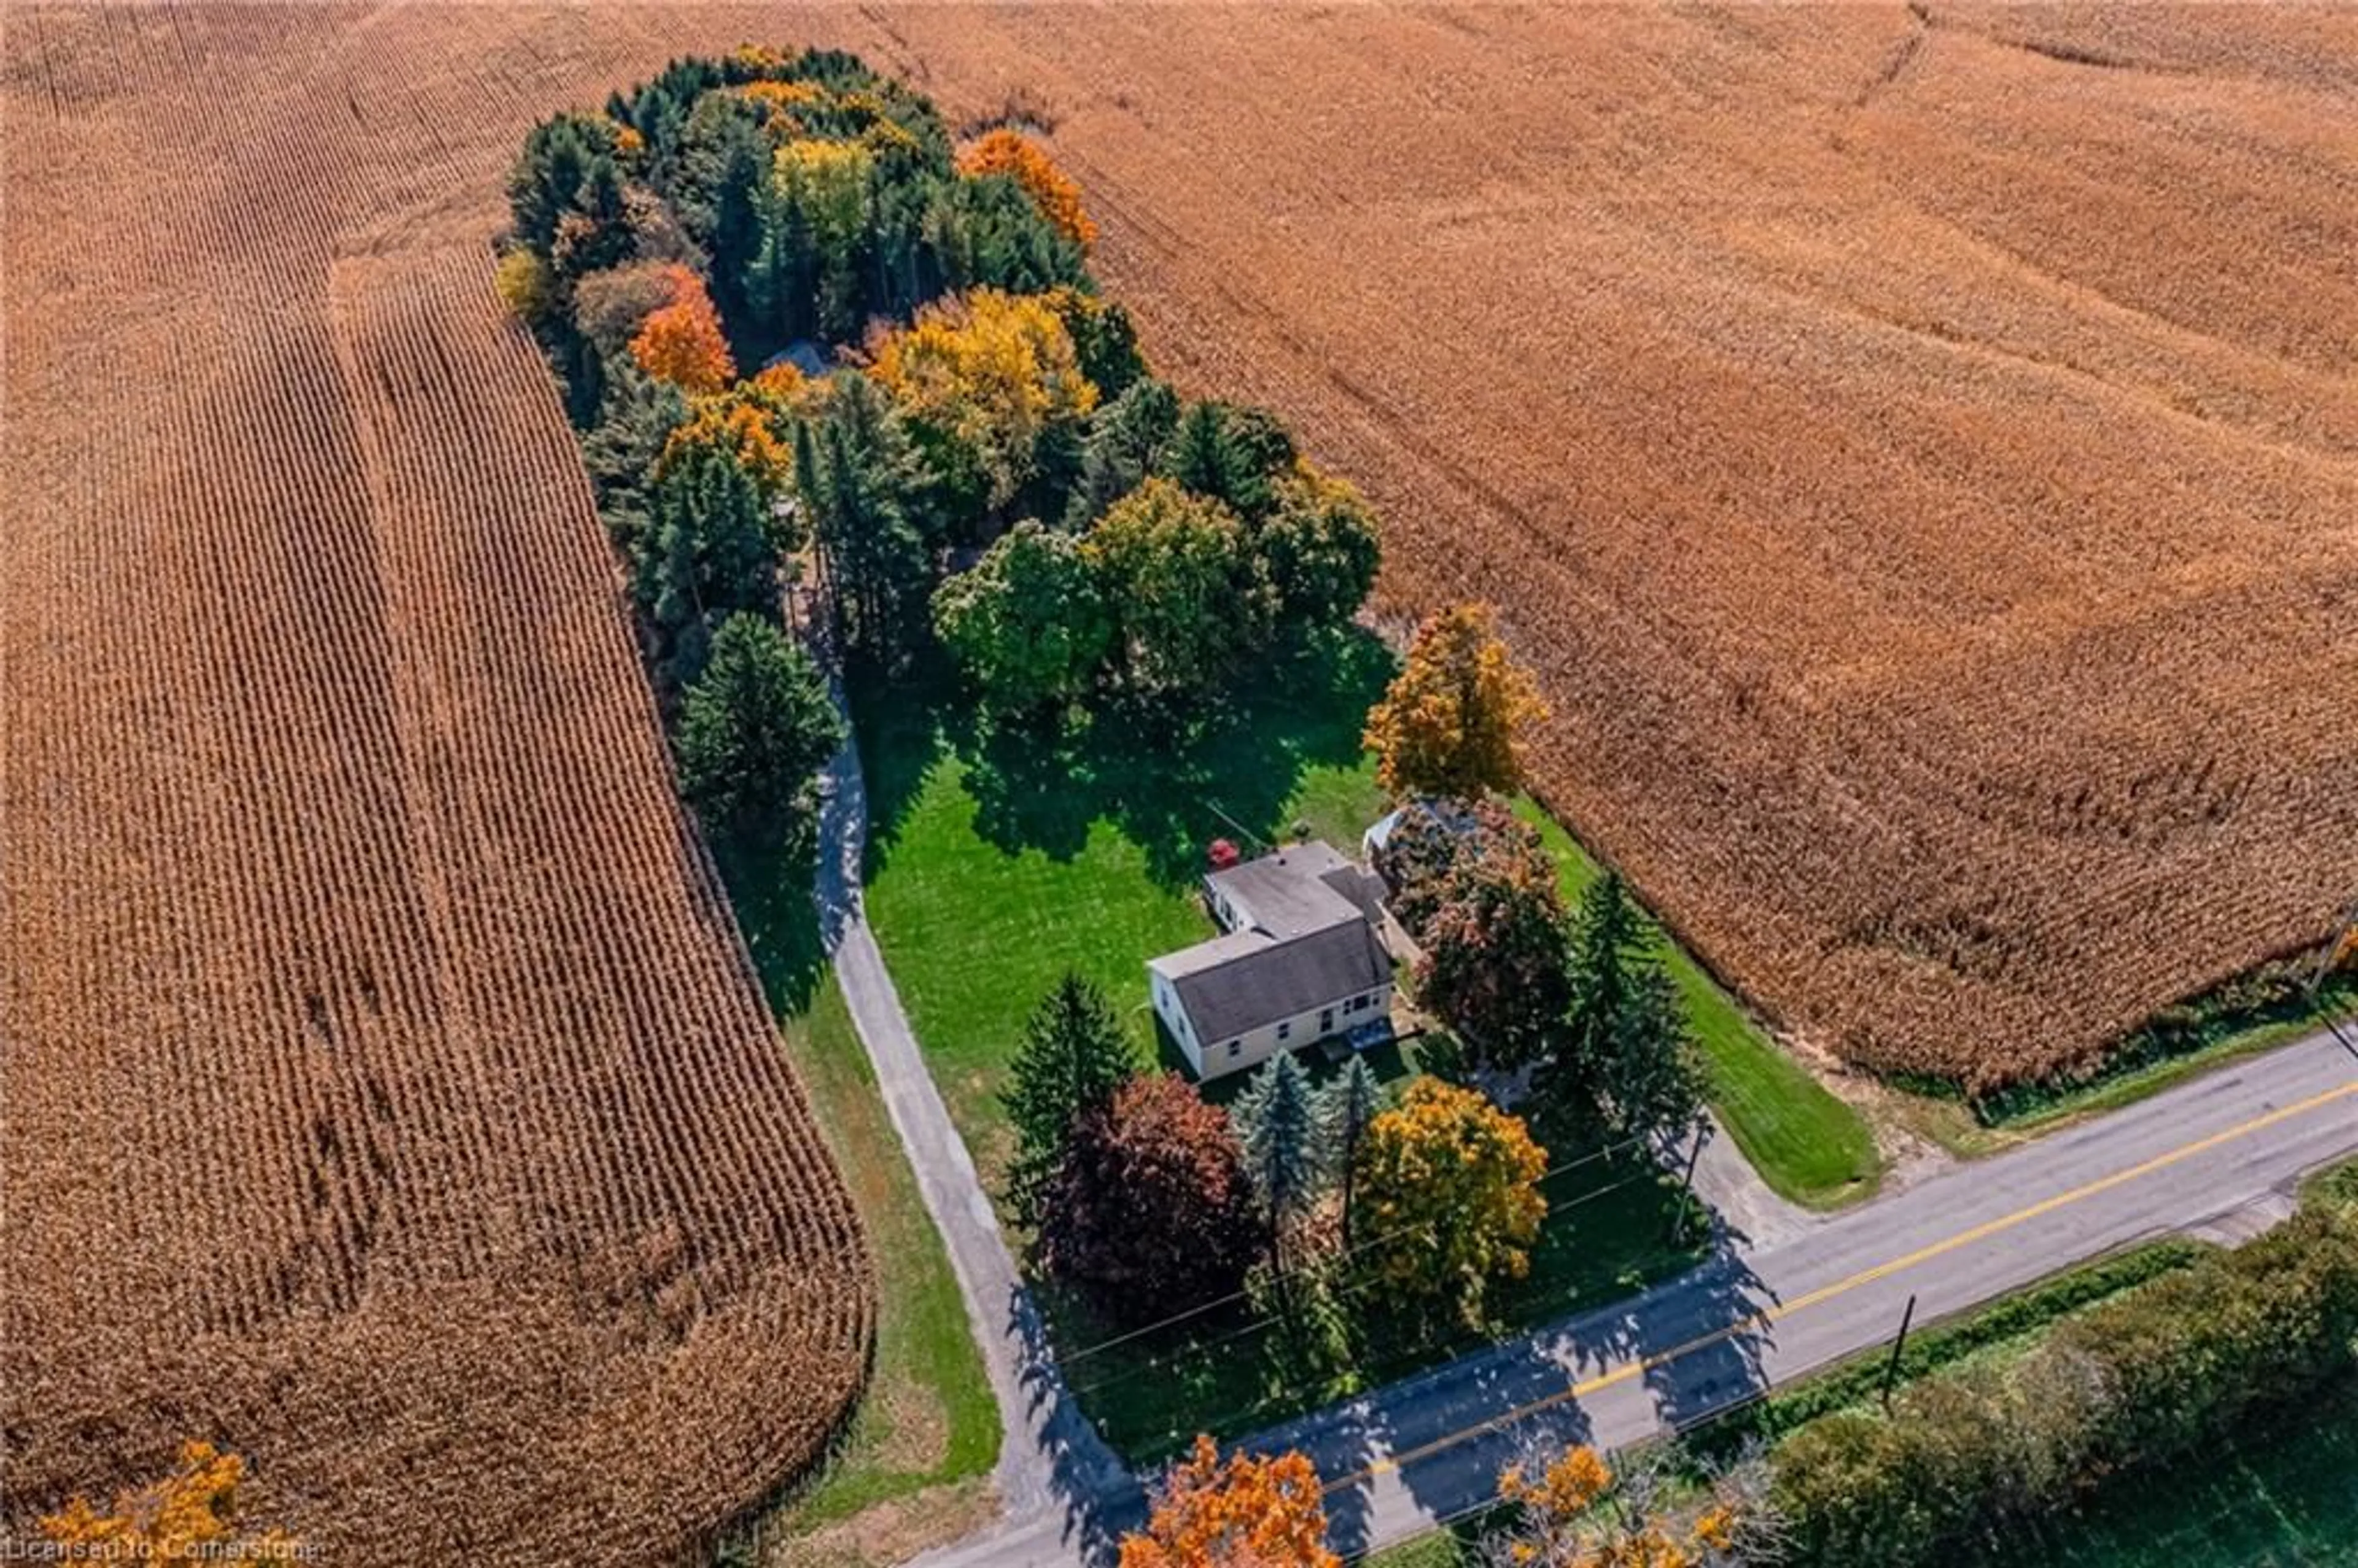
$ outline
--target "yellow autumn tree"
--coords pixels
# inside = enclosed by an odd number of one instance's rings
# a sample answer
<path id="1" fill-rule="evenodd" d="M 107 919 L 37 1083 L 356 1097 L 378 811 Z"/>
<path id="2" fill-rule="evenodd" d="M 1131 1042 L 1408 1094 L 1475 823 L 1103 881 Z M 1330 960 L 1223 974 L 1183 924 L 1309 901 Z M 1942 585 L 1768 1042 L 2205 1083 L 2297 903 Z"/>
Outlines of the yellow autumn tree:
<path id="1" fill-rule="evenodd" d="M 1477 1091 L 1423 1076 L 1412 1082 L 1397 1106 L 1368 1121 L 1355 1166 L 1356 1201 L 1368 1242 L 1368 1267 L 1406 1293 L 1449 1301 L 1470 1317 L 1477 1315 L 1486 1288 L 1496 1277 L 1520 1278 L 1529 1271 L 1529 1251 L 1549 1207 L 1538 1186 L 1546 1168 L 1546 1152 L 1531 1138 L 1523 1119 L 1501 1110 Z"/>
<path id="2" fill-rule="evenodd" d="M 1549 713 L 1531 674 L 1512 660 L 1487 604 L 1458 603 L 1429 616 L 1416 631 L 1401 671 L 1369 715 L 1363 743 L 1379 752 L 1380 782 L 1396 797 L 1432 795 L 1475 798 L 1487 792 L 1513 793 L 1523 782 L 1527 731 Z"/>
<path id="3" fill-rule="evenodd" d="M 519 246 L 503 253 L 495 269 L 495 287 L 503 302 L 514 315 L 526 323 L 537 323 L 547 311 L 554 298 L 553 282 L 546 264 L 529 248 Z"/>
<path id="4" fill-rule="evenodd" d="M 726 388 L 735 377 L 735 365 L 721 330 L 718 314 L 699 276 L 687 267 L 675 264 L 665 269 L 672 289 L 671 303 L 650 312 L 628 345 L 634 360 L 648 374 L 675 384 L 691 395 L 717 394 Z"/>
<path id="5" fill-rule="evenodd" d="M 1725 1568 L 1775 1560 L 1783 1533 L 1760 1490 L 1761 1476 L 1731 1473 L 1714 1478 L 1707 1497 L 1671 1514 L 1657 1507 L 1653 1488 L 1619 1478 L 1593 1448 L 1584 1444 L 1570 1447 L 1551 1458 L 1532 1458 L 1509 1465 L 1498 1476 L 1498 1498 L 1511 1507 L 1511 1519 L 1501 1530 L 1502 1557 L 1520 1568 Z"/>
<path id="6" fill-rule="evenodd" d="M 1036 471 L 1040 438 L 1056 427 L 1076 427 L 1098 404 L 1097 389 L 1081 372 L 1074 341 L 1057 312 L 1044 298 L 982 288 L 957 299 L 926 307 L 908 328 L 879 335 L 871 344 L 871 372 L 915 421 L 928 460 L 954 493 L 966 490 L 978 508 L 1004 508 Z"/>
<path id="7" fill-rule="evenodd" d="M 37 1520 L 44 1539 L 61 1549 L 59 1555 L 107 1560 L 172 1563 L 294 1561 L 298 1542 L 276 1529 L 251 1536 L 240 1532 L 236 1491 L 244 1476 L 243 1460 L 203 1442 L 184 1444 L 175 1468 L 157 1483 L 119 1495 L 109 1511 L 102 1512 L 81 1497 L 73 1498 L 63 1509 Z"/>
<path id="8" fill-rule="evenodd" d="M 1119 1568 L 1341 1568 L 1341 1559 L 1325 1545 L 1325 1525 L 1320 1482 L 1308 1458 L 1295 1451 L 1267 1458 L 1234 1450 L 1223 1461 L 1210 1437 L 1199 1435 L 1188 1458 L 1174 1468 L 1158 1495 L 1145 1529 L 1123 1538 Z"/>
<path id="9" fill-rule="evenodd" d="M 1083 207 L 1078 186 L 1033 141 L 1013 129 L 1002 127 L 990 131 L 962 151 L 957 159 L 958 171 L 969 177 L 1005 174 L 1022 187 L 1048 222 L 1086 250 L 1094 244 L 1098 230 Z"/>

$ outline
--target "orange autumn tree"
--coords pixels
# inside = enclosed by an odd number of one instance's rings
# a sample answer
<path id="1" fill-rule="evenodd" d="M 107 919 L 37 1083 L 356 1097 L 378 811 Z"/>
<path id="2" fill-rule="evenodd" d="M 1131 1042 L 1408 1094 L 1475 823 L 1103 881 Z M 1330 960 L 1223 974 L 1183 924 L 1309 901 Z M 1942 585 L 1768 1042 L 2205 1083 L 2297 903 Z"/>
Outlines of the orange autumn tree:
<path id="1" fill-rule="evenodd" d="M 1364 742 L 1379 754 L 1379 781 L 1397 798 L 1429 795 L 1476 798 L 1489 791 L 1511 795 L 1523 782 L 1527 730 L 1549 715 L 1531 674 L 1511 659 L 1487 604 L 1458 603 L 1428 617 L 1416 632 L 1401 673 L 1368 716 Z"/>
<path id="2" fill-rule="evenodd" d="M 675 384 L 691 395 L 715 395 L 727 387 L 735 377 L 735 368 L 714 307 L 699 276 L 687 267 L 675 264 L 665 269 L 672 288 L 671 302 L 649 314 L 629 344 L 633 359 L 648 374 Z"/>
<path id="3" fill-rule="evenodd" d="M 117 1496 L 111 1511 L 103 1513 L 78 1495 L 59 1512 L 40 1518 L 37 1522 L 45 1540 L 63 1549 L 59 1556 L 169 1563 L 294 1561 L 299 1546 L 293 1538 L 275 1530 L 249 1537 L 239 1530 L 236 1491 L 245 1473 L 243 1459 L 203 1442 L 184 1444 L 176 1467 L 160 1481 Z"/>
<path id="4" fill-rule="evenodd" d="M 1592 1447 L 1574 1445 L 1552 1457 L 1539 1454 L 1506 1466 L 1498 1476 L 1498 1498 L 1512 1509 L 1511 1521 L 1499 1530 L 1500 1558 L 1517 1568 L 1730 1568 L 1779 1558 L 1784 1536 L 1757 1467 L 1744 1467 L 1716 1476 L 1701 1503 L 1676 1509 L 1679 1518 L 1660 1507 L 1654 1476 L 1642 1468 L 1637 1476 L 1617 1476 Z"/>
<path id="5" fill-rule="evenodd" d="M 1319 1480 L 1308 1458 L 1295 1451 L 1267 1458 L 1235 1450 L 1223 1462 L 1211 1438 L 1200 1434 L 1189 1457 L 1172 1470 L 1158 1496 L 1145 1529 L 1123 1538 L 1119 1568 L 1341 1568 L 1341 1558 L 1325 1546 L 1325 1522 Z"/>
<path id="6" fill-rule="evenodd" d="M 792 433 L 795 417 L 815 415 L 824 403 L 824 383 L 812 381 L 789 362 L 783 361 L 723 392 L 692 399 L 690 418 L 673 430 L 656 461 L 654 472 L 659 479 L 697 448 L 711 448 L 732 459 L 756 481 L 766 500 L 774 502 L 791 495 L 795 473 Z"/>
<path id="7" fill-rule="evenodd" d="M 971 178 L 1002 173 L 1015 180 L 1029 195 L 1044 218 L 1086 250 L 1093 245 L 1098 231 L 1083 208 L 1078 187 L 1034 142 L 1011 128 L 1000 127 L 987 133 L 958 155 L 958 171 Z"/>

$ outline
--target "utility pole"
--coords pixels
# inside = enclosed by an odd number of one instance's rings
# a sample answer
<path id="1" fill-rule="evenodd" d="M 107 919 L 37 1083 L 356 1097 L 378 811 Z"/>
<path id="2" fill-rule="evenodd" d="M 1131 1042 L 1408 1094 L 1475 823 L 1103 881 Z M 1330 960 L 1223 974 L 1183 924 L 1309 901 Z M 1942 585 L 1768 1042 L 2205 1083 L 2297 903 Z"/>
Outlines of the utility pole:
<path id="1" fill-rule="evenodd" d="M 1710 1127 L 1708 1120 L 1699 1119 L 1696 1125 L 1694 1141 L 1682 1174 L 1680 1204 L 1674 1218 L 1672 1242 L 1673 1246 L 1683 1245 L 1693 1200 L 1693 1181 Z"/>
<path id="2" fill-rule="evenodd" d="M 1911 1293 L 1906 1304 L 1901 1323 L 1885 1371 L 1879 1396 L 1882 1408 L 1888 1414 L 1892 1393 L 1917 1301 L 1916 1295 Z"/>

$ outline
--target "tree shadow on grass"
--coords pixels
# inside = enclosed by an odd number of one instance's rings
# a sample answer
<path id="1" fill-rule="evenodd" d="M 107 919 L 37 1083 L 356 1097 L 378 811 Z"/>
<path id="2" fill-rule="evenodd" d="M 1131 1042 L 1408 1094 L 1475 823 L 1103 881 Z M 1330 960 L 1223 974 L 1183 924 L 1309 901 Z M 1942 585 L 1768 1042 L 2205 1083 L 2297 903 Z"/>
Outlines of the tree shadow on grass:
<path id="1" fill-rule="evenodd" d="M 1372 634 L 1355 628 L 1313 641 L 1241 678 L 1231 692 L 1188 709 L 1120 699 L 1103 703 L 1085 722 L 1062 728 L 1000 726 L 970 735 L 962 749 L 980 835 L 1009 854 L 1034 849 L 1062 860 L 1082 852 L 1092 823 L 1105 819 L 1145 852 L 1151 877 L 1166 889 L 1189 886 L 1202 871 L 1205 846 L 1218 837 L 1262 847 L 1286 836 L 1283 815 L 1310 768 L 1354 766 L 1361 757 L 1364 717 L 1393 674 L 1393 656 Z"/>
<path id="2" fill-rule="evenodd" d="M 946 755 L 972 743 L 972 704 L 960 690 L 956 673 L 940 649 L 927 642 L 902 664 L 890 669 L 865 658 L 848 663 L 844 676 L 868 811 L 862 878 L 871 881 L 886 860 L 933 768 Z"/>
<path id="3" fill-rule="evenodd" d="M 782 1018 L 799 1015 L 809 1007 L 828 960 L 813 892 L 816 867 L 807 848 L 782 851 L 716 847 L 715 858 L 746 945 L 774 1014 Z"/>

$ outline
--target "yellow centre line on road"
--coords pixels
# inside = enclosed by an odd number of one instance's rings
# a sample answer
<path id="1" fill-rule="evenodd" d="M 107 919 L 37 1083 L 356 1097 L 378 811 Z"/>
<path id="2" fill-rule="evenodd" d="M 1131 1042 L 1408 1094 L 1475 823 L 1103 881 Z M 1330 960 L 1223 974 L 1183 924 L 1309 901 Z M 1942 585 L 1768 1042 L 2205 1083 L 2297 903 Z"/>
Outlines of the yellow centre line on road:
<path id="1" fill-rule="evenodd" d="M 1395 1471 L 1469 1439 L 1507 1426 L 1531 1415 L 1622 1383 L 1692 1354 L 1777 1322 L 1849 1292 L 2050 1214 L 2274 1125 L 2358 1094 L 2356 1081 L 2265 1114 L 2003 1217 L 1981 1224 L 1843 1280 L 1769 1307 L 1680 1346 L 1644 1357 L 1401 1452 L 1324 1484 L 1329 1493 Z"/>

